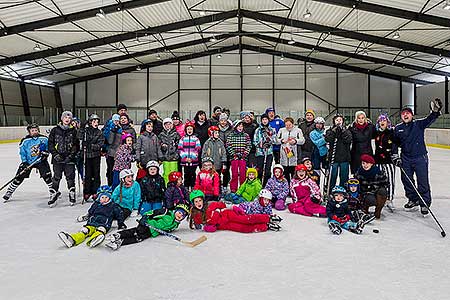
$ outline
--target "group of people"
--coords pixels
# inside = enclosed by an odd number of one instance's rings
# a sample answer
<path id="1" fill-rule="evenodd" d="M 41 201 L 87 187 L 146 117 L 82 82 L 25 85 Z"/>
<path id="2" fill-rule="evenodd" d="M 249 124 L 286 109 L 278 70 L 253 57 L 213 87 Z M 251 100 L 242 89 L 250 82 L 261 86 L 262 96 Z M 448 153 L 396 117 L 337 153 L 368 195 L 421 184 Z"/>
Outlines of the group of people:
<path id="1" fill-rule="evenodd" d="M 79 217 L 78 221 L 87 222 L 79 232 L 72 234 L 61 232 L 59 236 L 66 246 L 71 247 L 86 240 L 89 246 L 94 247 L 102 242 L 115 219 L 122 231 L 112 234 L 107 246 L 115 250 L 124 245 L 134 243 L 176 229 L 181 221 L 189 216 L 190 228 L 208 231 L 229 230 L 241 232 L 279 231 L 281 218 L 271 211 L 288 209 L 291 213 L 326 218 L 331 232 L 341 234 L 342 228 L 361 234 L 364 225 L 381 216 L 382 209 L 386 204 L 392 211 L 395 186 L 395 166 L 403 167 L 402 180 L 408 201 L 404 206 L 408 210 L 420 205 L 422 215 L 426 215 L 431 204 L 427 153 L 424 141 L 424 130 L 437 119 L 442 108 L 442 102 L 437 98 L 430 103 L 431 114 L 423 119 L 415 120 L 411 109 L 405 106 L 400 113 L 402 122 L 393 128 L 387 114 L 381 114 L 374 125 L 363 111 L 356 112 L 354 122 L 347 127 L 343 115 L 336 114 L 329 129 L 325 129 L 325 120 L 310 109 L 297 123 L 290 117 L 280 118 L 272 107 L 261 114 L 258 123 L 254 113 L 245 111 L 233 122 L 229 119 L 230 111 L 216 106 L 210 119 L 204 111 L 198 111 L 193 120 L 182 121 L 178 111 L 161 120 L 155 110 L 150 110 L 147 119 L 142 122 L 137 133 L 125 105 L 119 104 L 116 113 L 99 129 L 100 118 L 93 113 L 85 122 L 79 122 L 68 110 L 62 113 L 61 122 L 51 130 L 48 137 L 41 134 L 37 123 L 27 126 L 28 135 L 19 143 L 21 163 L 13 180 L 3 197 L 6 202 L 35 167 L 49 188 L 49 206 L 53 207 L 61 196 L 59 188 L 63 173 L 66 178 L 71 206 L 76 203 L 75 179 L 77 170 L 83 180 L 83 201 L 94 201 L 87 214 Z M 106 157 L 107 173 L 107 185 L 101 186 L 100 165 L 102 156 Z M 131 215 L 141 217 L 138 227 L 126 229 L 125 220 Z M 410 181 L 415 173 L 417 177 L 419 196 Z M 326 174 L 322 191 L 320 182 L 322 174 Z M 47 158 L 51 154 L 53 177 Z M 138 168 L 137 174 L 131 169 L 134 162 Z M 375 206 L 374 214 L 368 209 Z M 372 139 L 376 147 L 373 152 Z"/>

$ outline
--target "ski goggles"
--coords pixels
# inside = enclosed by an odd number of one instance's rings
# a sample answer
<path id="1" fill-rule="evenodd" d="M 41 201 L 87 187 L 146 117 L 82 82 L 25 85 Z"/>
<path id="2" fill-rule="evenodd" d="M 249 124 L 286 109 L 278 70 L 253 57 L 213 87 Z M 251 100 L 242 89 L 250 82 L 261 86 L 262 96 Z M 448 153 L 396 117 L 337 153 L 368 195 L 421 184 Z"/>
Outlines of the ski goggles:
<path id="1" fill-rule="evenodd" d="M 349 186 L 352 185 L 359 185 L 359 180 L 355 179 L 349 179 L 347 183 Z"/>

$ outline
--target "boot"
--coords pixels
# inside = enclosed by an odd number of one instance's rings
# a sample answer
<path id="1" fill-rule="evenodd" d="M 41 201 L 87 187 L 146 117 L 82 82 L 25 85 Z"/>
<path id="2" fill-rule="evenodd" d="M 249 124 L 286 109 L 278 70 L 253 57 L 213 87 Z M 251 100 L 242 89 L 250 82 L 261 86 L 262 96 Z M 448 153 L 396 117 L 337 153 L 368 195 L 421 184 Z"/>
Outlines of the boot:
<path id="1" fill-rule="evenodd" d="M 75 187 L 71 187 L 69 190 L 69 201 L 71 206 L 75 205 L 76 201 L 76 192 Z"/>
<path id="2" fill-rule="evenodd" d="M 270 222 L 269 222 L 267 226 L 268 226 L 268 230 L 273 231 L 279 231 L 281 230 L 281 226 L 280 226 L 277 224 Z"/>
<path id="3" fill-rule="evenodd" d="M 271 215 L 270 216 L 270 222 L 275 224 L 279 224 L 283 219 L 279 216 L 275 214 Z"/>
<path id="4" fill-rule="evenodd" d="M 73 238 L 68 234 L 64 232 L 60 232 L 59 234 L 58 232 L 58 236 L 67 248 L 70 248 L 74 246 L 75 244 L 75 242 Z"/>
<path id="5" fill-rule="evenodd" d="M 387 197 L 383 195 L 378 195 L 377 193 L 376 198 L 376 205 L 375 212 L 374 214 L 376 219 L 380 219 L 381 217 L 381 212 L 387 200 Z"/>
<path id="6" fill-rule="evenodd" d="M 92 248 L 97 246 L 102 243 L 105 238 L 106 229 L 103 227 L 98 227 L 97 229 L 86 242 L 87 245 Z"/>
<path id="7" fill-rule="evenodd" d="M 50 198 L 48 202 L 49 207 L 54 207 L 56 204 L 56 202 L 61 195 L 61 192 L 57 191 L 56 191 L 53 189 L 51 189 L 49 198 Z"/>
<path id="8" fill-rule="evenodd" d="M 14 180 L 9 186 L 7 190 L 7 191 L 3 197 L 4 201 L 5 202 L 9 201 L 12 195 L 16 189 L 17 189 L 18 185 Z"/>
<path id="9" fill-rule="evenodd" d="M 114 251 L 118 250 L 121 246 L 123 241 L 122 239 L 117 239 L 119 240 L 110 241 L 104 245 Z"/>
<path id="10" fill-rule="evenodd" d="M 340 235 L 342 233 L 342 229 L 340 225 L 341 224 L 339 224 L 335 222 L 329 222 L 328 225 L 329 228 L 332 233 L 336 235 Z"/>

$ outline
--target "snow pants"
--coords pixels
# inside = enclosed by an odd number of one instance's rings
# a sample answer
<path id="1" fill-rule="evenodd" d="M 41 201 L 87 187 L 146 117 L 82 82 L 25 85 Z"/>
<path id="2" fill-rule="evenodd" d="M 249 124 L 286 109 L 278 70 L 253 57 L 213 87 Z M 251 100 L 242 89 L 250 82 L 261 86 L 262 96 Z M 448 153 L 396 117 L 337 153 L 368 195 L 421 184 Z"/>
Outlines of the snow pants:
<path id="1" fill-rule="evenodd" d="M 347 230 L 352 229 L 356 229 L 358 224 L 352 221 L 348 221 L 342 224 L 335 220 L 329 219 L 328 218 L 328 223 L 334 223 Z"/>
<path id="2" fill-rule="evenodd" d="M 256 164 L 258 171 L 258 177 L 261 181 L 264 187 L 271 176 L 271 172 L 273 157 L 272 155 L 267 155 L 266 160 L 264 163 L 265 157 L 266 156 L 256 156 Z M 262 178 L 263 174 L 263 168 L 264 170 L 264 178 Z"/>
<path id="3" fill-rule="evenodd" d="M 308 197 L 301 199 L 296 202 L 292 203 L 288 205 L 288 208 L 291 213 L 299 214 L 303 215 L 308 216 L 318 215 L 321 216 L 326 214 L 326 209 L 325 207 L 311 201 L 310 197 L 308 195 Z"/>
<path id="4" fill-rule="evenodd" d="M 178 171 L 178 161 L 164 161 L 162 162 L 163 168 L 163 173 L 162 178 L 163 176 L 166 185 L 167 185 L 169 181 L 168 178 L 170 173 L 174 171 Z"/>
<path id="5" fill-rule="evenodd" d="M 330 169 L 331 172 L 330 177 L 331 175 L 330 185 L 329 189 L 332 190 L 332 189 L 337 183 L 338 169 L 339 171 L 339 182 L 341 186 L 345 186 L 348 180 L 349 176 L 349 162 L 342 162 L 340 163 L 334 163 L 330 166 L 331 170 Z"/>
<path id="6" fill-rule="evenodd" d="M 183 166 L 184 185 L 187 188 L 193 188 L 195 185 L 196 176 L 196 172 L 197 166 Z"/>
<path id="7" fill-rule="evenodd" d="M 231 163 L 231 167 L 232 177 L 230 183 L 230 188 L 231 192 L 235 193 L 240 185 L 246 180 L 246 164 L 245 160 L 232 160 Z"/>
<path id="8" fill-rule="evenodd" d="M 227 209 L 221 212 L 221 216 L 216 227 L 220 230 L 226 230 L 244 233 L 261 232 L 267 231 L 267 225 L 270 219 L 269 215 L 264 214 L 242 215 L 238 214 L 231 209 Z"/>
<path id="9" fill-rule="evenodd" d="M 106 156 L 107 171 L 106 172 L 107 181 L 109 186 L 112 186 L 113 182 L 113 169 L 115 161 L 114 157 L 112 156 Z"/>
<path id="10" fill-rule="evenodd" d="M 101 157 L 99 156 L 100 157 L 88 158 L 86 159 L 85 166 L 85 172 L 84 185 L 83 194 L 86 195 L 91 195 L 96 194 L 97 190 L 99 187 L 101 182 L 100 175 L 100 169 Z"/>
<path id="11" fill-rule="evenodd" d="M 59 189 L 60 182 L 62 178 L 62 174 L 64 173 L 67 183 L 68 190 L 75 189 L 75 165 L 71 163 L 56 163 L 54 164 L 53 165 L 53 172 L 54 174 L 52 180 L 52 188 L 56 191 L 60 190 Z"/>
<path id="12" fill-rule="evenodd" d="M 39 172 L 41 177 L 47 185 L 50 190 L 52 187 L 52 177 L 50 167 L 46 159 L 42 161 L 36 164 L 31 168 L 20 176 L 13 180 L 13 182 L 8 186 L 7 195 L 12 195 L 17 188 L 24 180 L 30 176 L 32 169 L 36 168 Z M 16 173 L 16 176 L 24 170 L 27 166 L 23 164 L 21 164 L 18 169 Z"/>
<path id="13" fill-rule="evenodd" d="M 122 242 L 122 246 L 141 242 L 142 241 L 151 237 L 151 234 L 149 229 L 147 226 L 139 224 L 137 227 L 132 228 L 120 231 L 118 233 L 123 241 Z"/>
<path id="14" fill-rule="evenodd" d="M 144 215 L 145 213 L 149 211 L 158 209 L 162 208 L 162 203 L 145 202 L 141 202 L 139 209 L 139 213 L 140 215 Z"/>
<path id="15" fill-rule="evenodd" d="M 414 173 L 417 178 L 417 188 L 420 194 L 428 206 L 430 206 L 432 201 L 428 173 L 428 163 L 429 163 L 427 154 L 416 158 L 407 158 L 402 156 L 402 167 L 407 175 L 415 185 Z M 422 207 L 424 205 L 417 194 L 413 187 L 408 180 L 403 172 L 401 174 L 401 178 L 404 188 L 406 197 L 411 201 L 418 203 Z"/>
<path id="16" fill-rule="evenodd" d="M 78 245 L 85 241 L 86 238 L 88 238 L 87 242 L 88 246 L 92 240 L 98 236 L 106 233 L 106 229 L 103 226 L 97 227 L 89 225 L 85 225 L 79 232 L 73 233 L 69 235 L 73 238 L 74 242 L 75 240 L 75 245 L 74 246 Z"/>

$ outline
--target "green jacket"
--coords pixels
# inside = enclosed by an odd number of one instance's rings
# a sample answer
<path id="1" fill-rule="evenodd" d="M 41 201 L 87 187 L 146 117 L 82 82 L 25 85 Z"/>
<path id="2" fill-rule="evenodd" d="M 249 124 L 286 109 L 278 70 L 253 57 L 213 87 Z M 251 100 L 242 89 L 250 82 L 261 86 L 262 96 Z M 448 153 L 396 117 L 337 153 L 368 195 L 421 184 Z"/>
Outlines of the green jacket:
<path id="1" fill-rule="evenodd" d="M 251 181 L 250 182 L 247 178 L 245 181 L 239 188 L 236 193 L 238 195 L 242 197 L 247 201 L 253 201 L 258 195 L 262 188 L 261 180 L 257 178 Z"/>
<path id="2" fill-rule="evenodd" d="M 170 232 L 174 230 L 178 227 L 180 223 L 176 221 L 175 217 L 175 213 L 172 211 L 167 211 L 165 214 L 157 215 L 146 221 L 147 223 L 148 224 L 154 227 L 167 232 Z M 150 228 L 149 229 L 152 237 L 157 237 L 155 236 L 161 235 L 159 233 Z M 143 215 L 149 215 L 153 214 L 153 211 L 148 211 L 148 212 Z"/>

